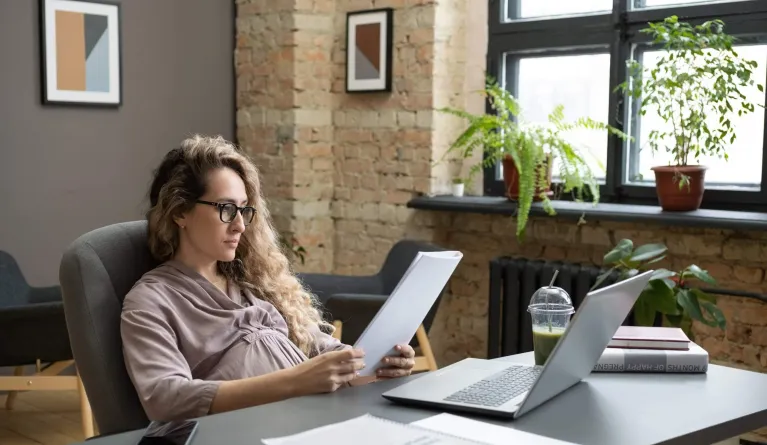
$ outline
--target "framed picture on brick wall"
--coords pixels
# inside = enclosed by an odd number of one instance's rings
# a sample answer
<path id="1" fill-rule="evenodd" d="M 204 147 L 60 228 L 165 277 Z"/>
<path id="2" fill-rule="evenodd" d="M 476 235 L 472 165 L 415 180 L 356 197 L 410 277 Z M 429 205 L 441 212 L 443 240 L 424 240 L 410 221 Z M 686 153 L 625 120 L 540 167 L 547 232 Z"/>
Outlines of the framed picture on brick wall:
<path id="1" fill-rule="evenodd" d="M 39 0 L 40 13 L 42 104 L 59 104 L 115 107 L 121 105 L 121 51 L 120 4 L 111 0 Z"/>
<path id="2" fill-rule="evenodd" d="M 347 13 L 346 41 L 346 92 L 352 93 L 359 92 L 387 92 L 392 90 L 392 46 L 393 8 L 382 8 L 372 10 L 356 11 Z"/>

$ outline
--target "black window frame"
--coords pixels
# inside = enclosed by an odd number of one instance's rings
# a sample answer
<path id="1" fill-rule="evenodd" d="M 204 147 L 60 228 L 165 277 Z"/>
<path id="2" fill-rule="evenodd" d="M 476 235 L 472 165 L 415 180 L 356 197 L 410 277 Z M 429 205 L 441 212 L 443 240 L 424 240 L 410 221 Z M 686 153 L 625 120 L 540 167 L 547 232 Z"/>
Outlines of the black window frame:
<path id="1" fill-rule="evenodd" d="M 649 39 L 638 31 L 651 22 L 663 21 L 667 16 L 677 15 L 679 19 L 695 24 L 717 18 L 725 22 L 727 32 L 742 39 L 757 38 L 767 42 L 767 0 L 744 0 L 715 3 L 686 4 L 636 9 L 644 0 L 613 0 L 610 12 L 564 16 L 538 17 L 513 21 L 500 21 L 506 6 L 515 11 L 519 0 L 489 0 L 487 70 L 488 75 L 503 81 L 504 85 L 514 85 L 513 70 L 508 70 L 506 78 L 502 79 L 506 54 L 539 54 L 544 55 L 581 53 L 588 48 L 606 48 L 610 55 L 609 115 L 608 124 L 623 130 L 632 115 L 622 94 L 614 90 L 627 77 L 625 61 L 630 57 L 634 44 L 646 44 Z M 634 149 L 615 136 L 607 136 L 606 180 L 600 187 L 600 202 L 658 206 L 653 178 L 647 186 L 625 182 L 628 156 L 633 156 Z M 764 126 L 761 187 L 758 191 L 730 190 L 707 186 L 701 209 L 767 211 L 767 111 Z M 484 167 L 484 195 L 489 196 L 505 196 L 503 178 L 497 179 L 498 165 Z M 631 125 L 632 134 L 638 126 Z M 757 80 L 767 84 L 767 78 Z M 488 103 L 486 111 L 493 112 Z M 628 8 L 631 1 L 635 8 Z M 563 195 L 560 199 L 570 199 Z"/>

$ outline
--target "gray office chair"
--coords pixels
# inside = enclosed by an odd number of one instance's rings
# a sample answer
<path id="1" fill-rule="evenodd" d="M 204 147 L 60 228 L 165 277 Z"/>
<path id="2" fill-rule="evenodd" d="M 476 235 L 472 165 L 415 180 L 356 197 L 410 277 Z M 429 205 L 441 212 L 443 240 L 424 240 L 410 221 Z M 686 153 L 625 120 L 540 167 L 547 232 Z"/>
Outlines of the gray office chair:
<path id="1" fill-rule="evenodd" d="M 336 330 L 332 336 L 347 344 L 354 344 L 359 337 L 394 290 L 419 252 L 443 251 L 447 249 L 435 244 L 415 239 L 403 239 L 396 242 L 386 256 L 379 270 L 375 274 L 354 276 L 317 273 L 298 273 L 298 277 L 311 292 L 318 296 L 324 307 L 324 317 L 335 325 Z M 433 371 L 439 369 L 428 337 L 428 333 L 432 325 L 442 297 L 444 293 L 444 288 L 428 312 L 410 343 L 416 350 L 416 363 L 413 371 Z"/>
<path id="2" fill-rule="evenodd" d="M 120 313 L 125 295 L 142 275 L 156 266 L 147 246 L 147 225 L 145 221 L 137 221 L 116 224 L 94 230 L 79 237 L 64 252 L 60 267 L 60 282 L 62 290 L 65 314 L 72 351 L 93 411 L 100 434 L 105 435 L 146 427 L 149 422 L 126 370 L 123 358 L 120 331 Z"/>

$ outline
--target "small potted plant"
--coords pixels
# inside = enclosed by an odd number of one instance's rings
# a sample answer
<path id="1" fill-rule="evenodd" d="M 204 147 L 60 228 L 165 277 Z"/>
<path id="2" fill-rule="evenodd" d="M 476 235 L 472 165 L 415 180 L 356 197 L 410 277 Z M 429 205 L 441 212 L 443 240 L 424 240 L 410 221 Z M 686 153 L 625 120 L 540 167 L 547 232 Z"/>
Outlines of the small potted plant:
<path id="1" fill-rule="evenodd" d="M 654 154 L 661 148 L 673 156 L 669 164 L 651 167 L 655 175 L 657 197 L 664 211 L 691 211 L 699 208 L 704 194 L 706 166 L 698 164 L 702 157 L 728 158 L 727 146 L 735 141 L 737 135 L 731 121 L 734 116 L 741 116 L 754 111 L 755 106 L 747 97 L 750 88 L 763 92 L 763 85 L 757 84 L 752 76 L 757 63 L 740 57 L 733 47 L 736 38 L 724 33 L 724 23 L 720 20 L 712 20 L 695 26 L 679 21 L 674 15 L 659 23 L 652 23 L 640 32 L 651 36 L 653 45 L 662 45 L 663 51 L 656 64 L 644 67 L 636 60 L 627 61 L 628 80 L 617 87 L 631 99 L 637 101 L 640 116 L 645 116 L 648 111 L 655 113 L 666 124 L 665 128 L 654 128 L 649 132 L 647 141 Z"/>
<path id="2" fill-rule="evenodd" d="M 679 327 L 693 340 L 692 321 L 697 321 L 711 327 L 726 328 L 726 320 L 722 312 L 716 305 L 716 297 L 690 285 L 693 280 L 713 285 L 717 283 L 709 273 L 693 263 L 680 271 L 671 271 L 664 268 L 655 268 L 650 281 L 640 295 L 634 307 L 634 324 L 642 326 L 660 325 Z M 658 243 L 646 244 L 635 248 L 632 239 L 623 239 L 603 257 L 603 265 L 609 269 L 600 275 L 592 289 L 597 289 L 611 274 L 618 273 L 617 280 L 621 281 L 651 268 L 653 264 L 665 259 L 667 251 L 666 246 Z"/>
<path id="3" fill-rule="evenodd" d="M 620 137 L 628 137 L 623 133 L 608 125 L 583 117 L 571 122 L 565 122 L 563 106 L 559 105 L 548 115 L 548 123 L 525 122 L 519 102 L 507 91 L 491 79 L 480 93 L 486 96 L 494 112 L 476 115 L 463 110 L 443 107 L 439 111 L 456 116 L 468 121 L 468 127 L 454 140 L 445 155 L 457 153 L 464 159 L 471 158 L 477 149 L 485 154 L 483 161 L 472 166 L 469 173 L 469 178 L 482 171 L 483 167 L 502 163 L 506 196 L 517 203 L 517 238 L 523 238 L 531 206 L 534 201 L 540 201 L 545 211 L 550 215 L 556 214 L 549 198 L 553 195 L 552 186 L 552 169 L 555 158 L 559 161 L 558 173 L 561 180 L 560 190 L 564 193 L 572 193 L 576 201 L 583 201 L 587 196 L 596 204 L 599 199 L 599 187 L 594 173 L 582 154 L 581 149 L 565 134 L 573 130 L 584 129 L 609 132 Z"/>
<path id="4" fill-rule="evenodd" d="M 462 178 L 454 178 L 452 181 L 452 195 L 456 197 L 462 197 L 464 194 L 465 184 L 465 180 Z"/>

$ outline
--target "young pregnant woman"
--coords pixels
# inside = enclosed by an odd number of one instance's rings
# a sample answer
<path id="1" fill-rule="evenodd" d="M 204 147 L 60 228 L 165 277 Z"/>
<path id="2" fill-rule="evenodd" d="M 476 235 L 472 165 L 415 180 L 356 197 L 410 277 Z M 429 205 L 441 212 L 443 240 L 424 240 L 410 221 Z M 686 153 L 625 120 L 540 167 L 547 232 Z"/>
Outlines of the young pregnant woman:
<path id="1" fill-rule="evenodd" d="M 258 168 L 241 152 L 225 139 L 198 137 L 188 139 L 167 154 L 156 171 L 150 191 L 150 209 L 147 213 L 149 248 L 160 265 L 143 276 L 126 296 L 122 310 L 121 333 L 127 370 L 150 420 L 169 420 L 203 416 L 309 394 L 334 391 L 343 386 L 370 381 L 358 379 L 357 373 L 364 365 L 363 353 L 335 340 L 329 333 L 333 328 L 321 319 L 316 300 L 291 273 L 288 260 L 281 249 L 263 197 Z M 414 350 L 407 344 L 396 346 L 401 355 L 383 359 L 387 365 L 377 373 L 382 378 L 409 375 L 414 364 Z"/>

